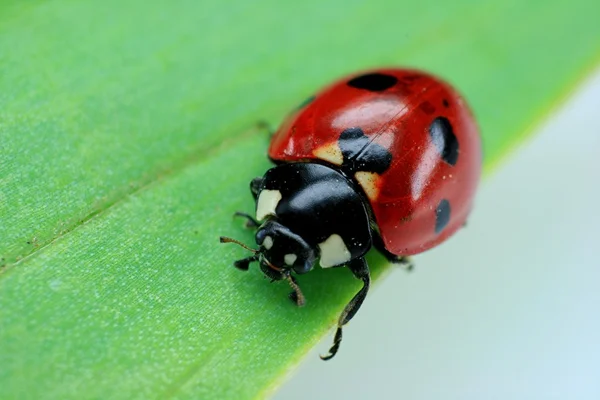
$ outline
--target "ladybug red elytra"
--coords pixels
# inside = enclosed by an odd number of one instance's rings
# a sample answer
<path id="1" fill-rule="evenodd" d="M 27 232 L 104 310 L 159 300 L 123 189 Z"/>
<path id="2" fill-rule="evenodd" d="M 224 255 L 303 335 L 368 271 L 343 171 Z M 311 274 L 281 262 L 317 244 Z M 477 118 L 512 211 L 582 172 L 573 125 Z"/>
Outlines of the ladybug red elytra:
<path id="1" fill-rule="evenodd" d="M 369 289 L 370 275 L 364 255 L 373 246 L 392 262 L 410 266 L 407 257 L 427 250 L 441 243 L 463 226 L 470 211 L 481 172 L 482 156 L 480 136 L 472 115 L 461 96 L 447 83 L 427 73 L 408 69 L 380 69 L 344 78 L 334 83 L 306 101 L 287 118 L 273 136 L 268 153 L 275 166 L 251 182 L 250 187 L 256 202 L 256 217 L 241 213 L 235 213 L 248 219 L 248 226 L 256 228 L 257 251 L 233 239 L 221 237 L 221 242 L 234 242 L 252 251 L 254 255 L 233 263 L 238 269 L 247 270 L 251 262 L 258 262 L 264 274 L 273 280 L 287 280 L 294 290 L 289 297 L 300 307 L 305 301 L 294 276 L 309 272 L 317 262 L 324 268 L 346 266 L 364 285 L 349 302 L 339 317 L 333 345 L 323 360 L 331 359 L 338 351 L 342 337 L 342 328 L 358 311 Z"/>

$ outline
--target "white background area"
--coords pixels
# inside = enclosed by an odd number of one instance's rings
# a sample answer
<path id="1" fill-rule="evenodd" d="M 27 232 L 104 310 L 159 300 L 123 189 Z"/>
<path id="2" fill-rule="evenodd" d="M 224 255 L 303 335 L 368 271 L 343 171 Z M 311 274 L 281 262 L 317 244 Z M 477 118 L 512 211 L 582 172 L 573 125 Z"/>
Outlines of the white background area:
<path id="1" fill-rule="evenodd" d="M 344 340 L 337 357 L 328 362 L 321 361 L 317 354 L 325 354 L 331 343 L 333 333 L 311 352 L 299 368 L 274 396 L 276 400 L 337 399 L 438 399 L 442 400 L 491 399 L 553 399 L 600 400 L 600 74 L 598 70 L 563 107 L 554 113 L 535 135 L 514 152 L 482 185 L 468 226 L 441 246 L 414 258 L 416 266 L 412 273 L 396 270 L 376 286 L 353 321 L 344 329 Z"/>

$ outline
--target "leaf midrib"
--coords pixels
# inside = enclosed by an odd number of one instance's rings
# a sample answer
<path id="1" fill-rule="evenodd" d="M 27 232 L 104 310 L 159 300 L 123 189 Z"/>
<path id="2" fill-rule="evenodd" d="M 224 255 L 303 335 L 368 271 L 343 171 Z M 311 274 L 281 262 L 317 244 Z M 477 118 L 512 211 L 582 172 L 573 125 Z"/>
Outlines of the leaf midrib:
<path id="1" fill-rule="evenodd" d="M 67 227 L 62 229 L 50 239 L 41 243 L 35 243 L 31 251 L 9 255 L 17 261 L 0 265 L 0 279 L 9 274 L 19 266 L 27 262 L 58 241 L 72 234 L 88 223 L 105 215 L 132 197 L 149 190 L 156 185 L 173 178 L 197 164 L 205 161 L 216 156 L 224 149 L 239 140 L 251 137 L 265 132 L 257 124 L 248 128 L 240 130 L 238 134 L 231 135 L 219 144 L 211 146 L 200 146 L 195 150 L 191 151 L 178 162 L 173 160 L 153 173 L 143 174 L 149 178 L 141 180 L 137 185 L 124 185 L 125 190 L 116 190 L 117 195 L 108 199 L 101 207 L 91 210 L 76 222 Z M 47 231 L 52 231 L 57 226 L 50 226 Z M 129 190 L 126 188 L 134 188 Z"/>

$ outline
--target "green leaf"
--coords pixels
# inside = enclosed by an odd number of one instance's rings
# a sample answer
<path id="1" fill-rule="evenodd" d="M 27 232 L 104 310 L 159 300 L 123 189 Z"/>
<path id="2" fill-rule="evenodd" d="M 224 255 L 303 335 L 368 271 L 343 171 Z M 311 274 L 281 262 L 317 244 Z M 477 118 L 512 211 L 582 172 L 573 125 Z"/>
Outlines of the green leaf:
<path id="1" fill-rule="evenodd" d="M 481 124 L 488 167 L 517 142 L 598 62 L 600 46 L 599 1 L 414 2 L 309 0 L 294 4 L 274 0 L 177 2 L 55 0 L 46 2 L 4 2 L 0 7 L 0 288 L 0 398 L 250 398 L 266 395 L 330 328 L 344 304 L 360 286 L 345 270 L 315 271 L 300 280 L 309 303 L 299 310 L 285 299 L 290 288 L 269 283 L 256 271 L 241 273 L 230 266 L 243 250 L 218 245 L 218 235 L 228 235 L 250 242 L 253 235 L 230 217 L 235 210 L 252 210 L 248 181 L 269 167 L 265 154 L 267 135 L 253 127 L 259 118 L 278 122 L 288 110 L 330 80 L 357 69 L 389 64 L 416 66 L 440 74 L 460 88 L 472 106 Z M 374 254 L 368 259 L 377 278 L 387 270 L 382 258 Z"/>

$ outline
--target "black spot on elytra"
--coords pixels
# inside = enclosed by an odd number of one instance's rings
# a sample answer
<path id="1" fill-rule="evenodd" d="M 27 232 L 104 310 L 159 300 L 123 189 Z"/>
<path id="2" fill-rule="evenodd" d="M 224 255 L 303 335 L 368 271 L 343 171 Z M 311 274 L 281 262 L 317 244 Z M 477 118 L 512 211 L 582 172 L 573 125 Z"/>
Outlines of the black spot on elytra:
<path id="1" fill-rule="evenodd" d="M 429 133 L 434 144 L 444 161 L 451 165 L 455 165 L 457 161 L 459 153 L 459 145 L 455 134 L 454 134 L 452 126 L 447 118 L 443 117 L 437 117 L 431 124 L 429 128 Z"/>
<path id="2" fill-rule="evenodd" d="M 397 78 L 391 75 L 384 74 L 378 73 L 372 73 L 356 77 L 347 82 L 349 86 L 360 89 L 365 89 L 371 91 L 382 91 L 387 89 L 393 86 L 398 82 Z"/>
<path id="3" fill-rule="evenodd" d="M 387 149 L 372 141 L 366 136 L 361 128 L 354 127 L 344 130 L 341 134 L 338 143 L 343 155 L 343 161 L 342 168 L 352 175 L 358 171 L 374 172 L 380 174 L 389 168 L 392 160 L 392 155 Z"/>
<path id="4" fill-rule="evenodd" d="M 442 103 L 444 107 L 449 108 L 449 103 L 447 99 L 443 99 Z"/>
<path id="5" fill-rule="evenodd" d="M 439 203 L 437 207 L 435 212 L 436 214 L 435 233 L 438 234 L 447 226 L 450 220 L 451 209 L 450 207 L 450 203 L 447 199 L 442 199 Z"/>

